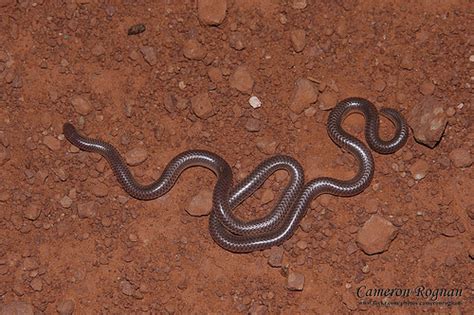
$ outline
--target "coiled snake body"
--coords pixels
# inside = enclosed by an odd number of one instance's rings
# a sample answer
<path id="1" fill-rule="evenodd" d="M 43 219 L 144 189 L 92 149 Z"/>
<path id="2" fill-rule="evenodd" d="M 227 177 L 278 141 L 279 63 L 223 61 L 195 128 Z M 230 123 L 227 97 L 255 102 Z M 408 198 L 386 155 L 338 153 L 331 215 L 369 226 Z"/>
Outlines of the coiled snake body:
<path id="1" fill-rule="evenodd" d="M 293 235 L 313 198 L 325 193 L 340 196 L 351 196 L 361 193 L 370 183 L 374 173 L 374 162 L 370 150 L 359 140 L 345 132 L 341 125 L 346 116 L 355 111 L 362 113 L 365 117 L 365 137 L 370 148 L 379 153 L 386 154 L 395 152 L 405 144 L 408 136 L 408 127 L 402 115 L 394 109 L 384 108 L 379 112 L 394 123 L 396 130 L 392 140 L 386 141 L 379 138 L 379 118 L 377 110 L 371 102 L 361 98 L 350 98 L 342 101 L 330 112 L 327 125 L 328 134 L 334 142 L 354 155 L 358 163 L 358 172 L 352 179 L 345 181 L 326 177 L 316 178 L 305 184 L 304 174 L 301 165 L 292 157 L 281 155 L 274 156 L 264 161 L 256 167 L 254 171 L 238 184 L 233 187 L 233 174 L 230 166 L 223 158 L 214 153 L 201 150 L 186 151 L 178 155 L 169 162 L 159 179 L 148 185 L 139 184 L 132 175 L 118 151 L 110 144 L 103 141 L 84 137 L 77 132 L 73 125 L 66 123 L 62 129 L 67 140 L 82 150 L 99 153 L 107 160 L 123 189 L 134 198 L 145 200 L 155 199 L 165 194 L 172 188 L 180 174 L 189 167 L 200 166 L 210 169 L 216 174 L 217 178 L 213 193 L 212 208 L 209 221 L 210 234 L 217 244 L 231 252 L 249 252 L 266 249 L 282 243 Z M 265 217 L 250 221 L 242 221 L 233 214 L 233 209 L 254 193 L 276 170 L 285 170 L 289 173 L 290 179 L 272 211 Z"/>

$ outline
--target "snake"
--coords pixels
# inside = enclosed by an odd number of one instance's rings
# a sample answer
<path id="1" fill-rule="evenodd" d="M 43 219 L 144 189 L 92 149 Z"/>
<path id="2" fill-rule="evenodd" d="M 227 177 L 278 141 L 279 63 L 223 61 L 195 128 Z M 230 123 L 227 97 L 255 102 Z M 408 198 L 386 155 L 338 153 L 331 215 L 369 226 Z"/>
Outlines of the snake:
<path id="1" fill-rule="evenodd" d="M 374 160 L 370 149 L 380 154 L 391 154 L 403 147 L 407 141 L 409 131 L 406 121 L 400 112 L 392 108 L 382 108 L 379 112 L 373 103 L 363 98 L 351 97 L 338 102 L 328 115 L 327 132 L 334 143 L 354 156 L 358 164 L 357 174 L 347 181 L 329 177 L 319 177 L 311 180 L 306 183 L 302 166 L 296 159 L 287 155 L 274 155 L 261 162 L 251 173 L 238 183 L 234 183 L 232 169 L 226 160 L 216 153 L 204 150 L 187 150 L 175 156 L 166 166 L 158 179 L 148 184 L 142 184 L 137 181 L 119 152 L 113 145 L 102 140 L 82 136 L 71 123 L 67 122 L 63 125 L 63 134 L 70 143 L 81 150 L 100 154 L 109 164 L 120 185 L 131 197 L 141 200 L 151 200 L 161 197 L 171 190 L 182 172 L 191 167 L 203 167 L 212 171 L 217 177 L 212 196 L 212 208 L 209 215 L 209 231 L 212 238 L 223 249 L 236 253 L 246 253 L 263 250 L 280 245 L 292 237 L 306 213 L 311 201 L 324 193 L 344 197 L 354 196 L 365 190 L 370 184 L 374 175 Z M 277 199 L 271 211 L 263 217 L 251 220 L 242 220 L 234 214 L 235 208 L 256 192 L 272 174 L 279 170 L 285 170 L 289 175 L 288 182 Z M 370 150 L 363 142 L 344 130 L 342 124 L 346 117 L 356 111 L 365 117 L 365 138 Z M 388 140 L 382 139 L 379 134 L 380 114 L 392 122 L 395 128 L 394 135 Z"/>

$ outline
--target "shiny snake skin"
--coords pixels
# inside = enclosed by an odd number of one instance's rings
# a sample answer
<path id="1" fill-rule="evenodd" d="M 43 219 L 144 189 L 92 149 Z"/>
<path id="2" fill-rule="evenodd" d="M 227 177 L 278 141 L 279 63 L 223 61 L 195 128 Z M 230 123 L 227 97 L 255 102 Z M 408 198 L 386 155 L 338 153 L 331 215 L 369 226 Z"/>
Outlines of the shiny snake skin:
<path id="1" fill-rule="evenodd" d="M 249 252 L 266 249 L 282 243 L 292 236 L 305 214 L 310 201 L 321 194 L 330 194 L 338 196 L 351 196 L 361 193 L 371 182 L 374 172 L 374 161 L 370 150 L 359 140 L 345 132 L 341 125 L 349 113 L 360 112 L 365 116 L 365 138 L 371 149 L 382 154 L 389 154 L 398 150 L 406 143 L 408 135 L 408 127 L 402 115 L 394 109 L 384 108 L 379 112 L 392 121 L 396 129 L 395 134 L 389 142 L 379 138 L 379 115 L 373 103 L 361 98 L 349 98 L 342 101 L 330 112 L 327 125 L 328 134 L 335 143 L 355 156 L 358 163 L 358 174 L 351 179 L 346 181 L 326 177 L 316 178 L 305 184 L 304 173 L 300 164 L 292 157 L 281 155 L 274 156 L 262 162 L 250 175 L 233 187 L 233 173 L 228 163 L 219 155 L 203 150 L 192 150 L 183 152 L 171 160 L 158 180 L 147 185 L 138 184 L 117 150 L 110 143 L 81 136 L 70 123 L 64 124 L 63 132 L 67 140 L 82 150 L 98 153 L 107 160 L 124 190 L 134 198 L 145 200 L 155 199 L 167 193 L 174 185 L 180 174 L 189 167 L 200 166 L 210 169 L 216 174 L 217 178 L 213 193 L 212 208 L 209 224 L 210 233 L 215 242 L 225 249 L 234 252 Z M 262 218 L 249 221 L 243 221 L 233 215 L 233 210 L 253 193 L 277 170 L 286 170 L 290 176 L 289 182 L 285 188 L 272 211 Z"/>

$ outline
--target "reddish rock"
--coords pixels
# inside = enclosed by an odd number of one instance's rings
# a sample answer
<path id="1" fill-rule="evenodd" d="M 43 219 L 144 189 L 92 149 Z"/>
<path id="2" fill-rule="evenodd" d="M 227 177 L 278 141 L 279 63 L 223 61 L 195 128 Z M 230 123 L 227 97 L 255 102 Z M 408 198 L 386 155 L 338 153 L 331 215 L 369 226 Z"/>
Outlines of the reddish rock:
<path id="1" fill-rule="evenodd" d="M 56 308 L 57 312 L 61 315 L 70 315 L 74 313 L 75 308 L 75 304 L 73 300 L 67 299 L 65 300 L 61 300 L 58 304 Z"/>
<path id="2" fill-rule="evenodd" d="M 252 91 L 254 83 L 254 81 L 251 75 L 246 66 L 239 66 L 234 72 L 229 79 L 229 83 L 231 87 L 236 89 L 243 93 L 250 94 Z"/>
<path id="3" fill-rule="evenodd" d="M 302 291 L 304 287 L 305 278 L 304 275 L 298 272 L 291 271 L 288 273 L 287 282 L 287 289 L 291 291 Z"/>
<path id="4" fill-rule="evenodd" d="M 260 120 L 253 118 L 249 118 L 245 124 L 245 127 L 247 131 L 253 132 L 257 132 L 261 130 L 262 126 L 262 124 Z"/>
<path id="5" fill-rule="evenodd" d="M 211 25 L 215 26 L 221 24 L 226 16 L 227 4 L 227 0 L 198 0 L 198 15 L 201 22 L 207 25 Z"/>
<path id="6" fill-rule="evenodd" d="M 96 207 L 94 202 L 92 201 L 88 201 L 90 202 L 86 202 L 78 204 L 77 209 L 78 213 L 78 217 L 82 219 L 87 218 L 94 218 L 96 215 Z"/>
<path id="7" fill-rule="evenodd" d="M 50 150 L 55 151 L 59 150 L 61 147 L 61 142 L 57 138 L 50 135 L 43 137 L 43 144 L 45 144 Z"/>
<path id="8" fill-rule="evenodd" d="M 245 46 L 244 38 L 242 34 L 238 32 L 233 32 L 229 37 L 229 45 L 236 50 L 240 51 L 241 50 L 245 49 L 246 45 Z"/>
<path id="9" fill-rule="evenodd" d="M 88 115 L 92 110 L 93 108 L 88 99 L 84 97 L 80 96 L 75 96 L 71 99 L 71 103 L 77 113 L 84 116 Z"/>
<path id="10" fill-rule="evenodd" d="M 430 81 L 426 81 L 422 83 L 419 88 L 420 93 L 424 95 L 429 95 L 433 94 L 433 93 L 435 89 L 435 85 Z"/>
<path id="11" fill-rule="evenodd" d="M 381 253 L 387 250 L 391 242 L 397 235 L 397 230 L 395 226 L 390 222 L 384 218 L 378 215 L 373 215 L 363 226 L 359 231 L 357 235 L 357 244 L 366 254 L 371 255 Z"/>
<path id="12" fill-rule="evenodd" d="M 290 35 L 291 40 L 293 48 L 295 51 L 296 52 L 300 52 L 305 48 L 306 44 L 306 34 L 305 30 L 299 29 L 297 30 L 293 30 Z"/>
<path id="13" fill-rule="evenodd" d="M 426 97 L 419 103 L 414 105 L 408 116 L 408 122 L 414 134 L 415 139 L 419 142 L 431 148 L 434 148 L 440 140 L 447 124 L 447 114 L 446 114 L 442 104 L 436 99 L 432 97 Z"/>
<path id="14" fill-rule="evenodd" d="M 19 301 L 15 301 L 7 304 L 0 305 L 0 315 L 31 315 L 35 314 L 34 309 L 34 307 L 29 303 Z"/>
<path id="15" fill-rule="evenodd" d="M 135 166 L 140 164 L 144 162 L 147 158 L 148 154 L 146 149 L 142 147 L 138 147 L 128 151 L 125 155 L 125 159 L 127 164 L 131 166 Z"/>
<path id="16" fill-rule="evenodd" d="M 41 208 L 39 205 L 33 204 L 29 204 L 23 211 L 23 216 L 27 219 L 33 221 L 37 219 L 40 216 L 41 212 Z"/>
<path id="17" fill-rule="evenodd" d="M 301 113 L 312 104 L 316 102 L 318 98 L 318 92 L 314 86 L 312 82 L 305 78 L 301 78 L 296 81 L 295 86 L 289 107 L 291 111 L 293 111 L 296 115 Z"/>
<path id="18" fill-rule="evenodd" d="M 273 267 L 278 268 L 282 266 L 284 251 L 283 247 L 277 246 L 275 246 L 270 249 L 270 254 L 268 258 L 268 264 Z"/>
<path id="19" fill-rule="evenodd" d="M 270 137 L 261 137 L 256 140 L 256 145 L 259 150 L 264 153 L 270 155 L 274 154 L 278 145 L 277 141 Z"/>
<path id="20" fill-rule="evenodd" d="M 140 48 L 140 52 L 141 52 L 146 62 L 152 66 L 157 64 L 158 58 L 154 47 L 148 46 L 144 46 Z"/>
<path id="21" fill-rule="evenodd" d="M 109 188 L 104 183 L 98 182 L 97 182 L 91 187 L 91 191 L 95 196 L 100 197 L 104 197 L 108 195 L 108 192 Z M 137 159 L 136 161 L 138 161 Z"/>
<path id="22" fill-rule="evenodd" d="M 213 67 L 212 67 L 208 69 L 208 75 L 210 80 L 215 83 L 219 83 L 223 81 L 223 77 L 222 72 L 219 68 Z"/>
<path id="23" fill-rule="evenodd" d="M 453 150 L 449 153 L 449 157 L 455 167 L 460 168 L 470 167 L 471 166 L 473 162 L 472 157 L 469 151 L 469 150 L 462 148 L 458 148 Z"/>
<path id="24" fill-rule="evenodd" d="M 204 216 L 209 214 L 212 209 L 212 195 L 213 195 L 212 191 L 208 190 L 201 190 L 197 195 L 193 196 L 189 204 L 186 208 L 186 212 L 192 216 Z"/>
<path id="25" fill-rule="evenodd" d="M 319 99 L 319 108 L 322 110 L 329 110 L 335 107 L 337 103 L 338 98 L 336 94 L 334 92 L 326 90 L 321 95 Z"/>
<path id="26" fill-rule="evenodd" d="M 409 167 L 410 172 L 415 180 L 420 180 L 424 178 L 427 174 L 429 169 L 429 165 L 426 161 L 419 159 L 413 164 Z"/>
<path id="27" fill-rule="evenodd" d="M 206 92 L 196 95 L 191 98 L 191 107 L 195 115 L 200 118 L 204 119 L 208 118 L 213 115 L 213 106 L 210 100 L 209 96 L 207 92 Z"/>
<path id="28" fill-rule="evenodd" d="M 189 39 L 184 43 L 183 48 L 183 53 L 186 58 L 193 60 L 201 60 L 205 58 L 207 54 L 207 52 L 203 45 L 200 43 L 195 39 Z"/>

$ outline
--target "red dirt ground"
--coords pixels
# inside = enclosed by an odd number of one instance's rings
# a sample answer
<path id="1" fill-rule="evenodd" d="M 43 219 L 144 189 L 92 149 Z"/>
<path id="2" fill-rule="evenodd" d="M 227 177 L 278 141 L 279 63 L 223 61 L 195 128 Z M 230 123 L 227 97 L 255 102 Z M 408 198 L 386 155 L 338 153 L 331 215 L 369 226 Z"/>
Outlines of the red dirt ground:
<path id="1" fill-rule="evenodd" d="M 452 153 L 454 149 L 472 150 L 474 135 L 472 128 L 473 10 L 471 1 L 371 1 L 359 0 L 316 1 L 228 0 L 224 22 L 211 27 L 199 19 L 197 1 L 0 0 L 0 314 L 71 314 L 173 314 L 232 313 L 273 314 L 412 313 L 474 313 L 472 298 L 474 192 L 472 167 L 457 167 Z M 171 192 L 157 200 L 146 202 L 132 199 L 120 188 L 106 162 L 97 155 L 75 150 L 62 136 L 62 123 L 72 121 L 85 134 L 112 142 L 123 154 L 135 148 L 147 148 L 147 160 L 131 169 L 141 182 L 152 182 L 172 157 L 187 149 L 203 148 L 224 156 L 240 179 L 272 152 L 291 155 L 303 164 L 308 179 L 323 175 L 349 179 L 354 173 L 354 159 L 331 142 L 324 127 L 329 112 L 319 108 L 326 99 L 329 103 L 354 95 L 372 100 L 377 107 L 392 106 L 406 115 L 428 95 L 440 101 L 451 114 L 441 142 L 432 150 L 411 138 L 400 152 L 385 156 L 374 154 L 377 169 L 371 187 L 354 198 L 321 197 L 315 200 L 301 227 L 285 245 L 281 268 L 269 266 L 270 250 L 248 254 L 232 254 L 215 245 L 207 230 L 207 216 L 193 217 L 185 211 L 194 195 L 212 188 L 216 177 L 200 167 L 185 172 Z M 379 306 L 361 304 L 356 292 L 360 288 L 463 288 L 462 297 L 452 299 L 457 305 Z M 357 247 L 356 237 L 366 221 L 375 213 L 392 222 L 399 232 L 385 252 L 369 256 Z M 242 218 L 254 218 L 270 210 L 271 202 L 261 207 L 261 199 L 282 188 L 284 182 L 277 173 L 237 211 Z M 296 80 L 309 77 L 319 94 L 319 100 L 299 115 L 289 109 Z M 250 92 L 241 92 L 228 82 L 237 67 L 243 64 L 255 82 Z M 207 91 L 211 102 L 210 114 L 199 118 L 189 102 L 194 96 Z M 191 38 L 199 40 L 204 57 L 190 59 L 183 54 L 184 43 Z M 286 287 L 288 271 L 304 275 L 303 291 L 291 291 Z M 344 123 L 348 131 L 362 137 L 363 118 L 353 115 Z M 296 53 L 290 37 L 295 29 L 305 30 L 304 49 Z M 427 169 L 425 178 L 415 181 L 409 169 L 420 160 Z M 139 35 L 127 35 L 128 28 L 142 22 L 147 29 Z M 263 102 L 256 110 L 247 103 L 251 93 Z M 260 142 L 275 143 L 272 149 L 262 150 Z M 382 134 L 390 134 L 390 126 L 384 119 Z M 163 101 L 172 94 L 178 104 Z M 430 299 L 414 297 L 410 301 L 422 302 Z"/>

